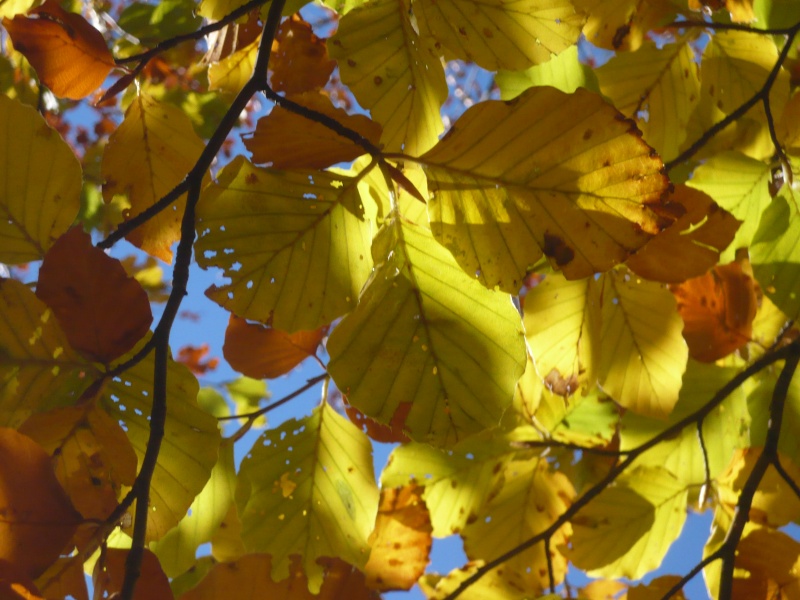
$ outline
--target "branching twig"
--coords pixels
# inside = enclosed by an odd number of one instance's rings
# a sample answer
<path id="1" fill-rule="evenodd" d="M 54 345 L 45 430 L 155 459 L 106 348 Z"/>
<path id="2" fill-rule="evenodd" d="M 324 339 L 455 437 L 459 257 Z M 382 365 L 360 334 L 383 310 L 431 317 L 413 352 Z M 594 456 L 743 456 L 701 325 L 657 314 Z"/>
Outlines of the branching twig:
<path id="1" fill-rule="evenodd" d="M 772 464 L 778 473 L 787 484 L 792 490 L 798 499 L 800 499 L 800 487 L 793 479 L 783 466 L 778 455 L 773 458 Z"/>

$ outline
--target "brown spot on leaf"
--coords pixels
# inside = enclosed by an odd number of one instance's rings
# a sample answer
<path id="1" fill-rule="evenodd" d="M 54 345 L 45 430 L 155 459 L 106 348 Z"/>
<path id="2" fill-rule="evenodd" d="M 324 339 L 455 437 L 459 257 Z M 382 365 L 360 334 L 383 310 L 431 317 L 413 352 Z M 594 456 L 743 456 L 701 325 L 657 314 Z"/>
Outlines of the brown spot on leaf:
<path id="1" fill-rule="evenodd" d="M 563 266 L 571 262 L 574 258 L 574 251 L 567 245 L 563 239 L 556 235 L 548 233 L 544 233 L 544 244 L 542 250 L 547 257 L 552 258 L 559 267 Z"/>
<path id="2" fill-rule="evenodd" d="M 493 39 L 493 32 L 487 27 L 486 26 L 483 30 L 483 32 L 484 36 L 491 39 L 492 37 Z"/>
<path id="3" fill-rule="evenodd" d="M 458 30 L 461 35 L 466 36 L 467 34 L 466 29 L 462 26 L 463 27 L 459 27 Z"/>
<path id="4" fill-rule="evenodd" d="M 347 61 L 348 66 L 353 67 L 354 67 L 358 64 L 352 59 L 348 58 Z"/>
<path id="5" fill-rule="evenodd" d="M 373 82 L 374 80 L 375 85 L 381 85 L 383 81 L 383 79 L 379 76 L 375 76 Z"/>
<path id="6" fill-rule="evenodd" d="M 549 374 L 545 377 L 544 382 L 545 386 L 554 394 L 567 398 L 577 390 L 579 386 L 577 376 L 573 373 L 568 378 L 564 378 L 556 369 L 552 369 Z"/>
<path id="7" fill-rule="evenodd" d="M 623 44 L 631 29 L 630 22 L 618 28 L 615 33 L 613 37 L 612 43 L 615 50 L 618 50 Z"/>
<path id="8" fill-rule="evenodd" d="M 583 136 L 583 140 L 588 140 L 592 137 L 593 133 L 593 131 L 592 129 L 588 129 L 584 132 Z"/>
<path id="9" fill-rule="evenodd" d="M 245 183 L 249 185 L 253 185 L 257 183 L 258 183 L 259 179 L 257 175 L 255 173 L 251 172 L 251 173 L 247 174 L 245 178 Z"/>

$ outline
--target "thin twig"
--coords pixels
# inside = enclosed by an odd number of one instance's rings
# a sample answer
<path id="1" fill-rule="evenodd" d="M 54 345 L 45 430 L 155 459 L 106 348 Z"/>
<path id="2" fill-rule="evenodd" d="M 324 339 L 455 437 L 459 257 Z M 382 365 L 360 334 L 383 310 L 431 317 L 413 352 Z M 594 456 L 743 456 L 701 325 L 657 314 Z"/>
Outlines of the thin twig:
<path id="1" fill-rule="evenodd" d="M 793 479 L 783 466 L 780 460 L 780 457 L 776 455 L 773 459 L 772 464 L 778 473 L 792 490 L 799 500 L 800 498 L 800 487 Z"/>
<path id="2" fill-rule="evenodd" d="M 550 439 L 544 440 L 536 440 L 514 441 L 510 442 L 510 446 L 514 448 L 523 449 L 541 448 L 548 449 L 562 449 L 582 452 L 588 454 L 603 456 L 618 457 L 630 454 L 633 450 L 611 450 L 603 448 L 582 446 L 582 445 Z"/>
<path id="3" fill-rule="evenodd" d="M 681 21 L 674 21 L 662 27 L 671 29 L 692 28 L 703 28 L 718 31 L 741 31 L 763 35 L 783 35 L 790 34 L 793 28 L 772 28 L 762 29 L 754 28 L 746 24 L 736 23 L 718 23 L 699 20 L 685 20 Z"/>
<path id="4" fill-rule="evenodd" d="M 709 564 L 715 561 L 718 557 L 715 552 L 705 558 L 698 563 L 685 575 L 662 596 L 662 600 L 668 600 L 681 591 L 686 584 L 690 581 Z"/>
<path id="5" fill-rule="evenodd" d="M 712 485 L 708 454 L 703 431 L 703 421 L 696 423 L 696 429 L 698 438 L 698 442 L 702 453 L 704 470 L 704 483 L 701 489 L 699 505 L 702 509 Z"/>

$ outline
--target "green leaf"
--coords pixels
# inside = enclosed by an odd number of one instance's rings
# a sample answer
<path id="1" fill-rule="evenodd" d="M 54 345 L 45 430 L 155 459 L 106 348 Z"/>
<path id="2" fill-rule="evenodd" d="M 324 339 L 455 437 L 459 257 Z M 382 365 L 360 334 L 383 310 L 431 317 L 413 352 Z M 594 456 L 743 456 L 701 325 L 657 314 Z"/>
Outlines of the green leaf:
<path id="1" fill-rule="evenodd" d="M 410 403 L 404 427 L 413 439 L 439 445 L 452 445 L 464 437 L 499 424 L 500 418 L 512 400 L 516 384 L 525 367 L 525 350 L 521 320 L 508 295 L 487 290 L 461 270 L 449 252 L 435 241 L 428 230 L 407 220 L 414 217 L 395 214 L 377 235 L 373 246 L 374 260 L 378 264 L 362 294 L 357 308 L 343 319 L 330 336 L 327 347 L 330 356 L 329 373 L 352 405 L 380 422 L 389 423 L 397 410 Z M 413 208 L 424 218 L 421 203 L 411 200 Z"/>
<path id="2" fill-rule="evenodd" d="M 723 208 L 734 215 L 742 224 L 737 231 L 733 241 L 722 254 L 721 262 L 728 262 L 732 260 L 736 249 L 750 246 L 762 212 L 770 202 L 769 185 L 772 170 L 770 165 L 735 152 L 726 152 L 713 157 L 695 170 L 692 178 L 687 184 L 708 194 Z"/>
<path id="3" fill-rule="evenodd" d="M 268 389 L 266 381 L 243 376 L 235 380 L 226 384 L 225 386 L 236 408 L 236 413 L 242 414 L 259 410 L 261 401 L 269 399 L 271 395 Z M 266 417 L 262 415 L 251 424 L 256 427 L 262 427 L 266 425 Z"/>
<path id="4" fill-rule="evenodd" d="M 535 414 L 537 424 L 550 434 L 551 439 L 587 447 L 594 446 L 604 446 L 610 443 L 614 436 L 619 418 L 618 408 L 613 401 L 606 397 L 601 397 L 596 388 L 586 395 L 575 394 L 568 399 L 547 390 L 543 391 L 540 403 Z"/>
<path id="5" fill-rule="evenodd" d="M 7 427 L 18 427 L 32 414 L 52 407 L 74 404 L 81 390 L 87 385 L 83 372 L 93 372 L 93 367 L 72 349 L 51 310 L 26 286 L 18 281 L 0 278 L 0 425 Z"/>
<path id="6" fill-rule="evenodd" d="M 150 544 L 150 550 L 157 555 L 162 568 L 168 577 L 174 578 L 190 569 L 196 562 L 196 553 L 200 545 L 209 542 L 227 514 L 233 501 L 236 484 L 236 474 L 234 462 L 233 443 L 224 442 L 219 445 L 219 458 L 211 473 L 210 478 L 201 492 L 193 501 L 188 514 L 160 540 Z"/>
<path id="7" fill-rule="evenodd" d="M 415 5 L 415 11 L 420 17 L 420 29 L 427 30 L 452 54 L 447 58 L 457 58 L 467 61 L 471 61 L 488 70 L 508 69 L 519 70 L 550 60 L 552 54 L 557 54 L 577 42 L 586 16 L 577 11 L 570 0 L 521 0 L 513 2 L 506 2 L 499 0 L 419 0 Z"/>
<path id="8" fill-rule="evenodd" d="M 469 109 L 435 148 L 421 157 L 433 196 L 428 205 L 433 235 L 451 251 L 466 272 L 474 275 L 488 287 L 517 293 L 526 272 L 544 254 L 571 280 L 607 270 L 626 258 L 669 223 L 646 208 L 649 203 L 658 204 L 669 186 L 660 160 L 642 140 L 638 131 L 598 95 L 581 89 L 570 95 L 548 87 L 531 88 L 511 102 L 485 101 Z"/>
<path id="9" fill-rule="evenodd" d="M 665 161 L 678 157 L 680 146 L 686 140 L 689 118 L 700 98 L 700 77 L 690 40 L 658 47 L 654 42 L 646 42 L 635 52 L 619 53 L 596 71 L 601 92 L 610 99 L 618 110 L 635 121 L 642 132 L 645 140 L 657 150 Z"/>
<path id="10" fill-rule="evenodd" d="M 673 541 L 680 535 L 686 517 L 687 493 L 684 485 L 666 469 L 658 467 L 639 467 L 624 474 L 617 479 L 615 486 L 607 488 L 573 519 L 572 549 L 566 554 L 577 567 L 585 570 L 589 576 L 624 577 L 637 580 L 659 566 Z"/>
<path id="11" fill-rule="evenodd" d="M 328 43 L 329 52 L 338 62 L 342 81 L 348 85 L 360 104 L 371 111 L 371 116 L 383 126 L 381 141 L 386 151 L 399 151 L 416 156 L 433 147 L 444 128 L 440 113 L 441 106 L 449 94 L 440 59 L 429 46 L 428 39 L 420 36 L 415 28 L 408 0 L 373 0 L 350 11 L 340 21 L 338 31 Z"/>
<path id="12" fill-rule="evenodd" d="M 602 315 L 603 323 L 602 335 L 603 349 L 598 370 L 598 379 L 603 391 L 624 407 L 642 415 L 664 418 L 670 414 L 678 398 L 688 357 L 688 347 L 682 336 L 683 322 L 677 311 L 675 298 L 663 285 L 643 280 L 624 269 L 618 269 L 605 275 L 603 281 Z"/>
<path id="13" fill-rule="evenodd" d="M 137 38 L 143 46 L 151 46 L 161 41 L 175 36 L 193 32 L 201 26 L 202 18 L 194 16 L 195 3 L 191 0 L 164 0 L 155 5 L 136 2 L 128 5 L 122 12 L 117 24 L 128 33 Z"/>
<path id="14" fill-rule="evenodd" d="M 759 25 L 759 28 L 778 28 L 794 26 L 800 19 L 800 6 L 793 0 L 754 0 L 753 5 L 753 10 L 756 21 Z"/>
<path id="15" fill-rule="evenodd" d="M 580 62 L 578 48 L 576 44 L 568 48 L 545 63 L 531 67 L 523 71 L 515 71 L 499 70 L 495 77 L 495 81 L 500 89 L 500 96 L 502 100 L 510 100 L 518 96 L 528 88 L 538 86 L 552 86 L 566 93 L 571 93 L 582 87 L 595 92 L 599 91 L 598 81 L 594 70 Z"/>
<path id="16" fill-rule="evenodd" d="M 256 168 L 240 156 L 218 174 L 219 183 L 205 190 L 197 207 L 198 224 L 197 259 L 201 267 L 220 267 L 231 280 L 230 284 L 210 287 L 206 294 L 220 305 L 242 317 L 266 323 L 284 331 L 313 330 L 328 323 L 355 307 L 359 292 L 371 269 L 369 224 L 365 220 L 355 179 L 330 172 L 306 171 L 281 171 Z"/>
<path id="17" fill-rule="evenodd" d="M 324 402 L 308 417 L 288 421 L 278 428 L 263 433 L 241 465 L 236 499 L 241 515 L 244 542 L 249 551 L 271 553 L 274 579 L 281 580 L 289 576 L 290 555 L 300 555 L 311 593 L 318 593 L 323 579 L 324 567 L 316 561 L 321 557 L 338 557 L 360 568 L 366 564 L 369 554 L 368 539 L 377 513 L 378 491 L 374 481 L 370 441 L 367 436 Z"/>
<path id="18" fill-rule="evenodd" d="M 0 140 L 6 140 L 0 147 L 0 163 L 4 165 L 0 178 L 0 263 L 18 264 L 41 259 L 56 239 L 71 226 L 80 209 L 81 167 L 69 146 L 45 121 L 34 109 L 4 95 L 0 95 Z"/>
<path id="19" fill-rule="evenodd" d="M 164 435 L 150 490 L 150 512 L 147 525 L 147 541 L 159 540 L 185 517 L 190 505 L 206 484 L 217 461 L 220 436 L 216 419 L 198 407 L 197 400 L 199 385 L 192 373 L 182 364 L 169 360 L 167 375 L 167 412 Z M 150 434 L 150 414 L 152 409 L 153 389 L 154 356 L 151 352 L 147 357 L 111 380 L 105 387 L 101 402 L 105 410 L 123 426 L 141 464 Z M 140 348 L 149 335 L 132 353 L 122 358 L 122 363 Z"/>

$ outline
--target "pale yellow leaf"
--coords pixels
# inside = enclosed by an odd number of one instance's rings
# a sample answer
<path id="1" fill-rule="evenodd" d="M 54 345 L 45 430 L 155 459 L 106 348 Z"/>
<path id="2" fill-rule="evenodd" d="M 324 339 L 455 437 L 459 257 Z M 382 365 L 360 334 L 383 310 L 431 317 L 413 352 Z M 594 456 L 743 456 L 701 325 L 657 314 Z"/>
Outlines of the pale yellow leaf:
<path id="1" fill-rule="evenodd" d="M 260 40 L 257 40 L 220 60 L 210 65 L 208 71 L 209 91 L 217 90 L 234 94 L 238 93 L 252 75 Z"/>

